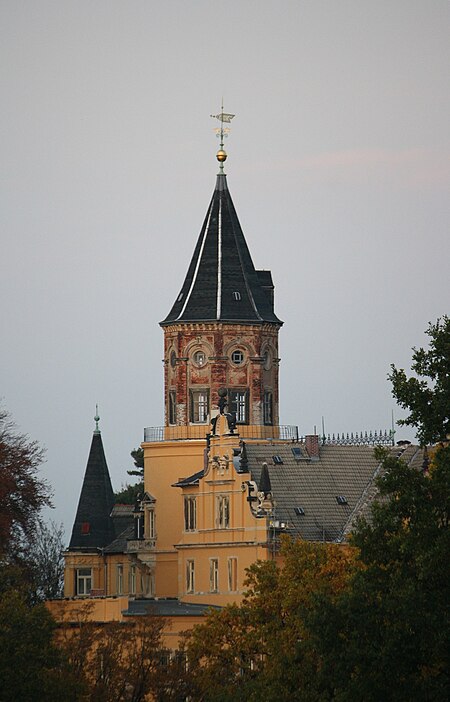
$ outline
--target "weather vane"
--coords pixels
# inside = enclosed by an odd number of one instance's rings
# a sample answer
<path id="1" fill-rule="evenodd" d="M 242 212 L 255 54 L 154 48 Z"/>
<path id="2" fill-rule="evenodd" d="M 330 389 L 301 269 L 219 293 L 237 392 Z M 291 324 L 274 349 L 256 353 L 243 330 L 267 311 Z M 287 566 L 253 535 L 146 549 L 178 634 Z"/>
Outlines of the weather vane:
<path id="1" fill-rule="evenodd" d="M 231 129 L 223 125 L 227 123 L 230 123 L 235 115 L 233 114 L 223 112 L 223 101 L 222 99 L 221 113 L 215 115 L 211 115 L 211 117 L 219 120 L 221 124 L 221 127 L 214 130 L 218 138 L 220 138 L 220 146 L 219 150 L 216 155 L 216 157 L 220 164 L 220 172 L 223 173 L 224 162 L 227 158 L 227 154 L 224 149 L 224 138 L 228 137 L 230 130 Z"/>

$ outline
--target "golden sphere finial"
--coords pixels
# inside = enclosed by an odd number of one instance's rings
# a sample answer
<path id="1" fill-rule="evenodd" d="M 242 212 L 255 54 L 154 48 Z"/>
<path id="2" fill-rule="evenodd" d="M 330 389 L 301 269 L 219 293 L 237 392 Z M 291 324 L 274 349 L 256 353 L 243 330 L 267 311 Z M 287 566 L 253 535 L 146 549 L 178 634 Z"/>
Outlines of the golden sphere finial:
<path id="1" fill-rule="evenodd" d="M 221 163 L 223 163 L 227 158 L 227 154 L 223 149 L 219 149 L 219 150 L 216 155 L 217 160 Z"/>

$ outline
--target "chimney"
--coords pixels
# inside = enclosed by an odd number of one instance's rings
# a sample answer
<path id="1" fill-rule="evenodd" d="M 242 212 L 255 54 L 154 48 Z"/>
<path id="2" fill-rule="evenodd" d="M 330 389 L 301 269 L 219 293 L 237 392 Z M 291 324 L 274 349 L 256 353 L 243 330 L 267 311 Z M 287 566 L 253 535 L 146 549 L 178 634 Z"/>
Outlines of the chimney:
<path id="1" fill-rule="evenodd" d="M 320 458 L 319 445 L 319 436 L 316 434 L 312 435 L 305 435 L 305 447 L 308 453 L 310 458 Z"/>

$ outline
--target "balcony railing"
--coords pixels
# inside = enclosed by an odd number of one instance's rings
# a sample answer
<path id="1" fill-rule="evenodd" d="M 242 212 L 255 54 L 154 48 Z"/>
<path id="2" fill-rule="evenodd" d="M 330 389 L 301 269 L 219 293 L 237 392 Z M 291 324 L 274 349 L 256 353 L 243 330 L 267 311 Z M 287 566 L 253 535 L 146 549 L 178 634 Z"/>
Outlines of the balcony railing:
<path id="1" fill-rule="evenodd" d="M 207 434 L 211 432 L 211 426 L 208 424 L 204 425 L 200 425 L 157 427 L 148 427 L 144 429 L 144 442 L 156 442 L 191 439 L 205 439 Z M 267 439 L 282 440 L 296 442 L 299 440 L 298 427 L 294 425 L 264 426 L 263 425 L 238 425 L 233 433 L 244 439 Z"/>
<path id="2" fill-rule="evenodd" d="M 127 543 L 127 552 L 130 553 L 146 552 L 147 551 L 154 550 L 156 545 L 156 539 L 141 539 L 137 540 L 129 540 Z"/>

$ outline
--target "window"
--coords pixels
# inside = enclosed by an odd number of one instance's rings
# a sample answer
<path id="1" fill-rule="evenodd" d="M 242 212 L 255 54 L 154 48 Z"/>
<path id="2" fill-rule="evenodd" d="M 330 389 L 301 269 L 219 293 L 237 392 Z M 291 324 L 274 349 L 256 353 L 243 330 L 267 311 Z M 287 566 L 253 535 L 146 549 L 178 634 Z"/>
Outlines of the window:
<path id="1" fill-rule="evenodd" d="M 76 594 L 80 596 L 85 596 L 89 595 L 92 588 L 92 568 L 81 568 L 76 570 Z"/>
<path id="2" fill-rule="evenodd" d="M 81 534 L 84 535 L 89 535 L 90 531 L 90 523 L 88 522 L 82 522 L 81 527 Z"/>
<path id="3" fill-rule="evenodd" d="M 185 531 L 195 531 L 197 527 L 196 524 L 196 497 L 192 496 L 184 497 L 184 511 L 185 527 Z"/>
<path id="4" fill-rule="evenodd" d="M 240 349 L 233 351 L 231 355 L 231 359 L 234 364 L 239 365 L 243 363 L 244 361 L 244 354 Z"/>
<path id="5" fill-rule="evenodd" d="M 176 424 L 176 391 L 169 391 L 169 424 Z"/>
<path id="6" fill-rule="evenodd" d="M 218 592 L 218 588 L 219 568 L 218 559 L 210 559 L 210 592 Z"/>
<path id="7" fill-rule="evenodd" d="M 217 506 L 216 520 L 217 528 L 221 529 L 225 529 L 229 527 L 229 495 L 220 495 L 217 497 L 216 508 Z"/>
<path id="8" fill-rule="evenodd" d="M 294 511 L 297 516 L 301 516 L 305 515 L 305 511 L 304 508 L 297 506 L 298 507 L 294 507 Z"/>
<path id="9" fill-rule="evenodd" d="M 193 593 L 195 589 L 195 564 L 194 560 L 188 560 L 186 564 L 186 589 L 187 593 Z"/>
<path id="10" fill-rule="evenodd" d="M 272 391 L 265 391 L 263 401 L 263 420 L 265 425 L 270 425 L 273 423 L 272 412 Z"/>
<path id="11" fill-rule="evenodd" d="M 235 413 L 237 423 L 244 424 L 248 423 L 248 390 L 229 390 L 228 395 L 228 408 L 231 413 Z"/>
<path id="12" fill-rule="evenodd" d="M 234 291 L 232 294 L 234 300 L 239 301 L 241 300 L 241 295 L 239 291 Z"/>
<path id="13" fill-rule="evenodd" d="M 269 350 L 265 350 L 263 357 L 263 361 L 264 369 L 268 371 L 271 367 L 272 363 L 272 359 L 271 354 Z"/>
<path id="14" fill-rule="evenodd" d="M 123 565 L 117 565 L 116 574 L 116 591 L 118 595 L 124 594 L 123 593 Z"/>
<path id="15" fill-rule="evenodd" d="M 191 391 L 191 422 L 200 423 L 205 423 L 208 421 L 209 403 L 208 393 L 205 389 L 201 391 Z"/>
<path id="16" fill-rule="evenodd" d="M 274 455 L 273 457 L 272 455 L 273 462 L 275 465 L 279 465 L 283 464 L 283 460 L 281 456 L 279 455 Z"/>
<path id="17" fill-rule="evenodd" d="M 144 538 L 144 512 L 140 511 L 134 515 L 134 537 L 139 540 Z"/>
<path id="18" fill-rule="evenodd" d="M 176 367 L 177 357 L 175 350 L 172 350 L 170 356 L 170 363 L 172 368 Z"/>
<path id="19" fill-rule="evenodd" d="M 147 526 L 146 533 L 146 538 L 151 539 L 156 538 L 155 517 L 155 512 L 153 508 L 146 508 L 146 528 Z"/>
<path id="20" fill-rule="evenodd" d="M 347 499 L 346 497 L 342 495 L 339 495 L 335 497 L 339 505 L 347 505 L 348 503 Z"/>
<path id="21" fill-rule="evenodd" d="M 136 568 L 135 564 L 130 566 L 129 577 L 129 591 L 130 595 L 132 595 L 136 594 Z"/>
<path id="22" fill-rule="evenodd" d="M 293 455 L 296 460 L 300 460 L 303 456 L 302 452 L 300 447 L 294 447 L 291 449 Z"/>
<path id="23" fill-rule="evenodd" d="M 195 364 L 201 367 L 205 365 L 206 363 L 206 354 L 202 351 L 196 351 L 194 354 L 193 359 Z"/>
<path id="24" fill-rule="evenodd" d="M 237 587 L 237 558 L 233 557 L 228 558 L 228 590 L 231 592 L 236 592 L 238 588 Z"/>
<path id="25" fill-rule="evenodd" d="M 147 569 L 145 572 L 141 572 L 141 590 L 142 594 L 146 597 L 154 597 L 155 591 L 155 579 L 154 572 Z"/>

